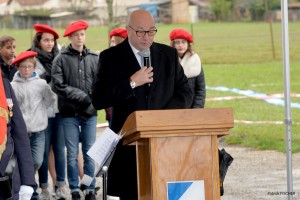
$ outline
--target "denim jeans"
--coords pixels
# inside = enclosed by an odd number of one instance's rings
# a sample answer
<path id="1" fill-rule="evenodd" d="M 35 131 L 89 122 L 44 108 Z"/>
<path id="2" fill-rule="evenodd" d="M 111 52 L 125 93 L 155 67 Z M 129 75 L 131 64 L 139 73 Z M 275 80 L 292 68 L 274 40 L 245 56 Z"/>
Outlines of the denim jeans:
<path id="1" fill-rule="evenodd" d="M 82 147 L 82 151 L 84 163 L 84 174 L 89 175 L 87 176 L 93 177 L 94 175 L 95 165 L 94 160 L 87 155 L 87 153 L 90 148 L 94 143 L 96 138 L 96 115 L 85 120 L 79 117 L 66 118 L 62 118 L 64 128 L 65 142 L 67 149 L 67 170 L 69 186 L 71 192 L 79 191 L 79 181 L 78 162 L 79 142 L 81 137 Z M 95 178 L 87 189 L 93 191 L 95 187 Z"/>
<path id="2" fill-rule="evenodd" d="M 31 149 L 33 162 L 35 172 L 41 167 L 43 160 L 45 145 L 45 134 L 46 130 L 44 130 L 42 131 L 29 133 Z"/>
<path id="3" fill-rule="evenodd" d="M 57 115 L 53 118 L 48 118 L 48 126 L 45 135 L 45 146 L 44 159 L 42 165 L 39 170 L 39 184 L 41 188 L 48 188 L 48 163 L 50 150 L 50 146 L 52 145 L 54 156 L 55 162 L 56 180 L 52 181 L 56 181 L 56 186 L 64 186 L 65 184 L 65 145 L 63 129 L 63 125 L 61 119 L 60 114 L 55 114 Z"/>
<path id="4" fill-rule="evenodd" d="M 41 167 L 43 160 L 44 153 L 45 147 L 45 134 L 46 130 L 44 130 L 42 131 L 29 133 L 29 136 L 31 148 L 33 162 L 35 173 Z M 37 183 L 34 187 L 34 192 L 32 198 L 33 199 L 38 199 L 37 187 Z"/>

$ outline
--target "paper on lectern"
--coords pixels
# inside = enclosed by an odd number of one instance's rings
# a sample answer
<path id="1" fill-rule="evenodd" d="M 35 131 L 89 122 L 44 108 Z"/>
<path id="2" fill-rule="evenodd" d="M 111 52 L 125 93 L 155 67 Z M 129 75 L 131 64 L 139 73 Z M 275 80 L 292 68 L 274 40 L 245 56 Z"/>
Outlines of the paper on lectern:
<path id="1" fill-rule="evenodd" d="M 84 175 L 83 179 L 81 180 L 81 184 L 83 184 L 87 186 L 89 186 L 98 173 L 102 168 L 106 161 L 113 151 L 122 137 L 114 132 L 109 128 L 106 128 L 99 138 L 96 141 L 87 153 L 96 163 L 95 166 L 95 173 L 93 177 L 91 177 L 85 174 Z"/>
<path id="2" fill-rule="evenodd" d="M 94 144 L 89 150 L 87 153 L 99 166 L 103 166 L 103 165 L 112 151 L 113 151 L 116 146 L 121 138 L 121 136 L 112 131 L 110 128 L 106 128 L 99 138 L 98 138 Z"/>

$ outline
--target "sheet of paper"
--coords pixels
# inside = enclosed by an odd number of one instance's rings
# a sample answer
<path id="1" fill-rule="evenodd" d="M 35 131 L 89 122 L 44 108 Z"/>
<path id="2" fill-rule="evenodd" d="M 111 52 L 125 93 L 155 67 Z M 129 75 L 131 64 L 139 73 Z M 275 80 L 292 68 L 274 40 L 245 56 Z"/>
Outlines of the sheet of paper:
<path id="1" fill-rule="evenodd" d="M 90 185 L 92 182 L 94 178 L 95 177 L 91 177 L 85 174 L 84 175 L 81 181 L 81 184 L 83 184 L 87 186 L 91 186 Z"/>
<path id="2" fill-rule="evenodd" d="M 110 128 L 106 128 L 99 138 L 98 138 L 94 144 L 89 150 L 87 153 L 95 162 L 101 166 L 102 166 L 110 154 L 118 143 L 121 138 L 121 136 L 112 131 Z"/>

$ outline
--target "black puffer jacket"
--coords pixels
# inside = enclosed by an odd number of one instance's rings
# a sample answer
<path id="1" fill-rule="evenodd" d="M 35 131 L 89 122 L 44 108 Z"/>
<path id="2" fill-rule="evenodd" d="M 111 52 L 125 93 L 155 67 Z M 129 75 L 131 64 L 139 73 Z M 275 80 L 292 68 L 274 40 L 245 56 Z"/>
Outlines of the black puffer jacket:
<path id="1" fill-rule="evenodd" d="M 96 77 L 98 60 L 98 54 L 95 53 L 84 47 L 83 53 L 81 53 L 74 49 L 73 49 L 71 45 L 64 49 L 57 55 L 53 61 L 52 72 L 52 87 L 54 91 L 58 94 L 58 107 L 62 117 L 72 117 L 79 116 L 83 118 L 86 118 L 97 115 L 97 112 L 91 103 L 91 95 Z"/>
<path id="2" fill-rule="evenodd" d="M 0 64 L 2 71 L 3 74 L 5 78 L 6 78 L 11 82 L 13 78 L 13 77 L 17 70 L 15 64 L 14 65 L 10 65 L 6 63 L 5 62 L 2 57 L 0 53 Z"/>
<path id="3" fill-rule="evenodd" d="M 188 81 L 193 93 L 193 99 L 192 108 L 204 108 L 205 104 L 206 92 L 205 78 L 203 69 L 201 66 L 201 71 L 200 75 L 199 75 L 195 77 L 188 78 Z"/>

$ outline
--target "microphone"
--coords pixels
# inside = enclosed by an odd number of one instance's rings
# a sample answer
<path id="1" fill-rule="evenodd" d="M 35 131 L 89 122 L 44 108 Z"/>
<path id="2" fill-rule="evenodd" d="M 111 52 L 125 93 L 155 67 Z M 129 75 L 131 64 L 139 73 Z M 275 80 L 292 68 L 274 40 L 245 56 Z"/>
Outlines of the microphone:
<path id="1" fill-rule="evenodd" d="M 143 49 L 145 50 L 141 51 L 141 53 L 143 57 L 144 66 L 148 67 L 146 68 L 150 67 L 150 50 L 148 49 Z"/>
<path id="2" fill-rule="evenodd" d="M 150 57 L 144 57 L 144 65 L 148 67 L 146 68 L 150 67 Z"/>

